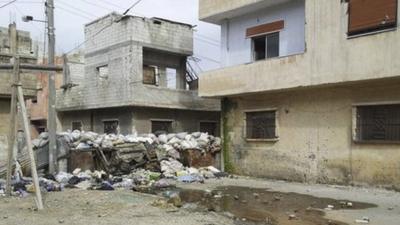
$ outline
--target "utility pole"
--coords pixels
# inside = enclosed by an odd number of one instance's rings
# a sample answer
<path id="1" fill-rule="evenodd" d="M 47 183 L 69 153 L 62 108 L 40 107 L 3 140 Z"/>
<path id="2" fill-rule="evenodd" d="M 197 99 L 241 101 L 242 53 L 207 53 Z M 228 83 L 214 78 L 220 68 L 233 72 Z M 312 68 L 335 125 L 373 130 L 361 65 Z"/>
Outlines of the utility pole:
<path id="1" fill-rule="evenodd" d="M 57 130 L 56 119 L 56 112 L 55 108 L 56 102 L 55 72 L 51 71 L 49 75 L 49 79 L 48 86 L 49 90 L 48 97 L 48 116 L 47 125 L 49 136 L 49 173 L 53 175 L 56 171 L 57 150 L 56 135 Z M 46 8 L 48 31 L 48 44 L 49 42 L 48 51 L 48 65 L 53 66 L 55 65 L 54 61 L 55 57 L 55 38 L 54 15 L 54 0 L 46 0 Z"/>

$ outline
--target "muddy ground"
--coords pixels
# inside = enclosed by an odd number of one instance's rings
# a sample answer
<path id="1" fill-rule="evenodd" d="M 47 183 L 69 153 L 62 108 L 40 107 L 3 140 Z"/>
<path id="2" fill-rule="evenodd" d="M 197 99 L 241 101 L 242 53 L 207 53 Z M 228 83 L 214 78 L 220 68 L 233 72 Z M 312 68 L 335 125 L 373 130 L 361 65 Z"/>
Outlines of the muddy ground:
<path id="1" fill-rule="evenodd" d="M 371 220 L 369 224 L 384 225 L 400 225 L 400 193 L 380 190 L 300 184 L 241 178 L 237 179 L 207 180 L 205 184 L 178 184 L 179 189 L 167 190 L 179 193 L 183 201 L 183 206 L 178 208 L 165 204 L 164 197 L 165 193 L 159 192 L 159 196 L 128 191 L 85 191 L 76 189 L 44 194 L 46 209 L 40 212 L 35 210 L 35 205 L 32 197 L 22 198 L 0 198 L 0 224 L 119 224 L 178 224 L 208 225 L 239 224 L 304 225 L 335 225 L 356 224 L 355 220 L 367 217 Z M 324 209 L 332 204 L 333 210 Z M 352 202 L 350 208 L 344 203 Z"/>

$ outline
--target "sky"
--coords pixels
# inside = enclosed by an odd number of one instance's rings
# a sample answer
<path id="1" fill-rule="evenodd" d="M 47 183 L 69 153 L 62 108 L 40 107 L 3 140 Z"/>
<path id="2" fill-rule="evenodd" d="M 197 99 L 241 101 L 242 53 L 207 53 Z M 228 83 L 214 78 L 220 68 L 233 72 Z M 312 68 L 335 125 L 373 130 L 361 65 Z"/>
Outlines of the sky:
<path id="1" fill-rule="evenodd" d="M 151 17 L 159 17 L 191 24 L 196 25 L 194 37 L 194 56 L 202 61 L 198 62 L 201 70 L 205 71 L 215 69 L 219 67 L 220 57 L 220 30 L 219 26 L 202 22 L 198 20 L 198 0 L 143 0 L 131 10 L 129 14 L 138 16 Z M 54 0 L 55 5 L 56 45 L 57 54 L 67 52 L 82 43 L 84 39 L 84 25 L 97 18 L 105 15 L 113 11 L 122 13 L 138 0 Z M 18 0 L 4 7 L 1 7 L 12 0 L 0 0 L 0 26 L 7 27 L 9 23 L 15 21 L 19 30 L 25 30 L 31 32 L 31 37 L 35 40 L 43 41 L 45 37 L 44 31 L 45 31 L 44 23 L 36 22 L 25 23 L 20 19 L 24 15 L 30 15 L 39 20 L 45 20 L 43 0 Z"/>

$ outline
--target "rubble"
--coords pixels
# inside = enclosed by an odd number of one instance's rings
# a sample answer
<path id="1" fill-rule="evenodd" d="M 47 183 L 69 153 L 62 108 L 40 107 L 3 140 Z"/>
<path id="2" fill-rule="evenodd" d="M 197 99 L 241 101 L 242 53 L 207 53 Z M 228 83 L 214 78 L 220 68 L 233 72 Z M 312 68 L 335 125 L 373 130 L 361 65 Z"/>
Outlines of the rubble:
<path id="1" fill-rule="evenodd" d="M 186 165 L 183 161 L 185 157 L 181 154 L 186 151 L 197 151 L 201 154 L 215 154 L 221 150 L 221 139 L 204 133 L 197 132 L 193 133 L 161 134 L 157 136 L 153 134 L 145 134 L 140 136 L 136 134 L 125 135 L 99 134 L 92 132 L 81 132 L 76 130 L 59 133 L 57 137 L 69 146 L 68 152 L 92 152 L 94 161 L 101 166 L 96 165 L 96 170 L 87 170 L 79 168 L 72 168 L 72 174 L 62 171 L 55 175 L 45 175 L 40 178 L 40 186 L 43 191 L 47 192 L 62 191 L 66 188 L 77 188 L 87 190 L 98 190 L 111 191 L 116 189 L 146 191 L 153 189 L 175 188 L 174 181 L 189 183 L 196 182 L 203 183 L 205 179 L 221 177 L 221 171 L 212 166 L 196 168 Z M 18 176 L 13 178 L 13 195 L 24 197 L 36 191 L 31 179 Z M 38 150 L 48 144 L 48 133 L 41 133 L 38 139 L 33 140 L 34 147 Z M 182 205 L 177 196 L 169 196 L 170 203 L 176 207 L 180 207 Z M 0 182 L 0 194 L 4 193 L 4 182 Z"/>

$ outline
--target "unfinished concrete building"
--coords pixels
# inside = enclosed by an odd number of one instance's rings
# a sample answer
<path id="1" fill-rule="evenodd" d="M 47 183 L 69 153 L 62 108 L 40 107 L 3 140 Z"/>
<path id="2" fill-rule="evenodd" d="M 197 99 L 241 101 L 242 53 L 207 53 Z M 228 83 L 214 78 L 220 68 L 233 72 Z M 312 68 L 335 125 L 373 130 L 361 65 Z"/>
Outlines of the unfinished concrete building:
<path id="1" fill-rule="evenodd" d="M 35 64 L 37 60 L 36 55 L 32 47 L 32 41 L 29 32 L 17 30 L 15 24 L 12 24 L 7 28 L 0 27 L 0 64 L 9 64 L 14 55 L 18 55 L 22 63 L 30 63 Z M 0 149 L 0 168 L 5 165 L 5 161 L 7 156 L 9 128 L 10 128 L 10 115 L 11 93 L 11 88 L 13 76 L 12 71 L 0 71 Z M 21 76 L 21 80 L 23 87 L 24 94 L 27 98 L 36 96 L 37 84 L 37 79 L 35 74 L 29 73 L 26 71 L 22 71 Z"/>
<path id="2" fill-rule="evenodd" d="M 47 73 L 38 73 L 37 75 L 38 83 L 40 87 L 35 97 L 27 101 L 27 108 L 30 114 L 30 119 L 32 128 L 31 131 L 32 138 L 37 138 L 40 133 L 47 131 L 48 105 L 48 100 L 49 90 L 48 86 L 49 74 Z M 56 89 L 61 89 L 62 87 L 73 86 L 83 81 L 84 70 L 84 66 L 83 55 L 80 51 L 78 51 L 63 57 L 59 56 L 55 57 L 55 64 L 63 67 L 67 70 L 63 73 L 56 73 L 55 79 Z M 47 59 L 46 59 L 38 63 L 42 64 L 47 64 Z"/>
<path id="3" fill-rule="evenodd" d="M 193 26 L 157 18 L 145 18 L 133 16 L 123 16 L 113 13 L 85 25 L 85 69 L 84 80 L 78 86 L 59 91 L 57 95 L 57 107 L 60 129 L 75 129 L 105 133 L 127 134 L 136 132 L 140 133 L 159 132 L 204 131 L 218 136 L 220 101 L 212 99 L 205 99 L 198 97 L 196 76 L 188 63 L 187 58 L 193 54 Z"/>
<path id="4" fill-rule="evenodd" d="M 200 20 L 220 25 L 222 29 L 222 69 L 202 73 L 199 84 L 200 97 L 221 97 L 222 109 L 225 167 L 240 174 L 294 181 L 343 184 L 367 184 L 400 189 L 400 63 L 400 32 L 398 28 L 398 1 L 351 0 L 343 1 L 321 0 L 200 0 Z"/>

